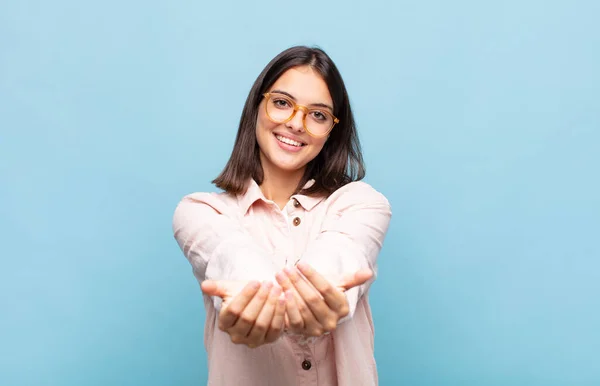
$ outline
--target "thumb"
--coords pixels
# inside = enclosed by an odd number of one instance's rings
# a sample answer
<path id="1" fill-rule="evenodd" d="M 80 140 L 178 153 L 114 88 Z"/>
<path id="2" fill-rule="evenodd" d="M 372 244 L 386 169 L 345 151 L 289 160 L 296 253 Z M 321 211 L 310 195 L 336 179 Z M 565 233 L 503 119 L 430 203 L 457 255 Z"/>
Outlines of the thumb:
<path id="1" fill-rule="evenodd" d="M 352 288 L 363 284 L 373 277 L 373 270 L 366 268 L 368 269 L 363 269 L 359 270 L 354 273 L 345 275 L 341 279 L 339 287 L 344 291 L 346 291 Z"/>
<path id="2" fill-rule="evenodd" d="M 226 296 L 226 292 L 224 286 L 220 285 L 220 281 L 210 280 L 204 280 L 201 284 L 201 288 L 203 292 L 203 293 L 209 296 L 217 296 L 222 298 Z"/>

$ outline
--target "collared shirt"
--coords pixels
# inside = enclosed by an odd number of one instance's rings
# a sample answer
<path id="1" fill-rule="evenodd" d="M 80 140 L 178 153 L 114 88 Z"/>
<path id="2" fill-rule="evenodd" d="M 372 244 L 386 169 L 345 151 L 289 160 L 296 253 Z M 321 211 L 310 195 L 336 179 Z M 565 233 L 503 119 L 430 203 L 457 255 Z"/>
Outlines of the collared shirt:
<path id="1" fill-rule="evenodd" d="M 364 182 L 352 182 L 342 187 L 326 198 L 297 195 L 292 196 L 284 208 L 280 209 L 273 201 L 266 199 L 256 182 L 251 179 L 245 194 L 235 196 L 224 193 L 196 193 L 185 196 L 176 208 L 173 221 L 174 235 L 184 254 L 191 264 L 194 274 L 199 283 L 206 279 L 247 280 L 274 280 L 275 273 L 287 266 L 292 267 L 300 260 L 309 264 L 320 273 L 332 279 L 368 267 L 377 273 L 376 261 L 391 219 L 391 208 L 386 198 Z M 218 315 L 222 300 L 203 295 L 206 312 L 204 340 L 208 358 L 208 386 L 305 386 L 369 386 L 378 384 L 377 370 L 374 357 L 374 327 L 367 295 L 372 280 L 345 293 L 351 310 L 332 333 L 313 339 L 304 339 L 296 335 L 284 334 L 275 342 L 254 348 L 233 344 L 228 334 L 218 329 Z"/>

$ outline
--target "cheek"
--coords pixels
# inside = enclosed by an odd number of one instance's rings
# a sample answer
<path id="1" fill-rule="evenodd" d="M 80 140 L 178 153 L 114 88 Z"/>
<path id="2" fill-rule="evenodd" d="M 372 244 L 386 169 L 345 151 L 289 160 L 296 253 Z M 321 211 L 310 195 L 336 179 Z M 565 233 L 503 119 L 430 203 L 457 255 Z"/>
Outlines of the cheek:
<path id="1" fill-rule="evenodd" d="M 255 132 L 256 140 L 260 149 L 264 152 L 267 152 L 274 144 L 270 142 L 271 140 L 271 133 L 275 125 L 268 119 L 264 119 L 260 115 L 257 119 Z"/>
<path id="2" fill-rule="evenodd" d="M 267 118 L 264 113 L 260 113 L 257 118 L 256 127 L 256 131 L 257 135 L 263 134 L 267 131 L 273 129 L 276 125 Z"/>
<path id="3" fill-rule="evenodd" d="M 261 138 L 263 138 L 265 132 L 264 121 L 259 117 L 256 122 L 255 134 L 257 138 L 257 139 L 260 143 Z"/>
<path id="4" fill-rule="evenodd" d="M 319 152 L 322 150 L 326 142 L 327 138 L 323 138 L 321 139 L 315 140 L 312 144 L 315 149 Z"/>
<path id="5" fill-rule="evenodd" d="M 325 140 L 319 140 L 312 142 L 310 147 L 311 149 L 310 155 L 309 157 L 311 160 L 317 157 L 320 152 L 322 151 L 325 144 Z"/>

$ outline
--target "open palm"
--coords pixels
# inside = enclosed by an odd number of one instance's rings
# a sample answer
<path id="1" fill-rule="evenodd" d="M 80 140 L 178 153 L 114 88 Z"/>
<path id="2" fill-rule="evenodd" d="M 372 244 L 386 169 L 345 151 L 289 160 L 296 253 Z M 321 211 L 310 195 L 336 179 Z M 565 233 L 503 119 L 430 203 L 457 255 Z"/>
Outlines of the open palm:
<path id="1" fill-rule="evenodd" d="M 228 281 L 224 280 L 218 281 L 207 280 L 202 283 L 202 291 L 209 296 L 220 296 L 223 300 L 222 306 L 218 318 L 219 329 L 229 334 L 232 342 L 236 344 L 244 344 L 252 348 L 277 340 L 283 331 L 285 307 L 285 299 L 280 297 L 281 293 L 281 288 L 274 286 L 272 282 L 261 283 L 257 281 Z"/>

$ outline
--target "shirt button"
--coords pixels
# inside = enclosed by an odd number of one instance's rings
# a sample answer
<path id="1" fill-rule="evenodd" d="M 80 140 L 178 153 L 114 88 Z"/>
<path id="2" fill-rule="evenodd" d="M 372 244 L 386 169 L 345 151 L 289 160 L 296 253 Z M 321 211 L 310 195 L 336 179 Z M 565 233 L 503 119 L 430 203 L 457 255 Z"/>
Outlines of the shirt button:
<path id="1" fill-rule="evenodd" d="M 301 205 L 300 204 L 298 200 L 294 198 L 293 201 L 293 206 L 297 208 Z"/>
<path id="2" fill-rule="evenodd" d="M 307 371 L 311 369 L 312 365 L 310 361 L 308 360 L 304 360 L 302 363 L 302 368 Z"/>
<path id="3" fill-rule="evenodd" d="M 302 220 L 298 217 L 295 217 L 293 220 L 293 225 L 296 226 L 300 225 L 301 221 Z"/>

